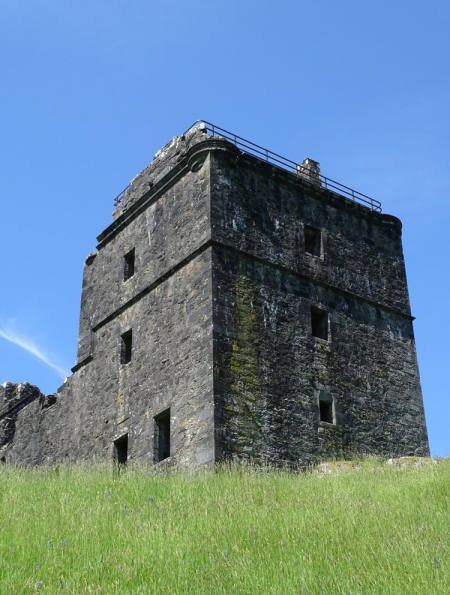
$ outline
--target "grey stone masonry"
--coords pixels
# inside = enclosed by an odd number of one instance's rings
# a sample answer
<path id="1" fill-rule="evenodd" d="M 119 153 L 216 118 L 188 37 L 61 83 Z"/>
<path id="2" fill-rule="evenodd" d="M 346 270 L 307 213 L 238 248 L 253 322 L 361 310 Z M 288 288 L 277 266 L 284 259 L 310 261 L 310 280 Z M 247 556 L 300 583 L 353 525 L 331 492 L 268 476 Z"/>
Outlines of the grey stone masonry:
<path id="1" fill-rule="evenodd" d="M 85 258 L 77 358 L 72 375 L 54 396 L 44 397 L 35 386 L 5 384 L 0 394 L 6 414 L 0 410 L 0 458 L 11 464 L 36 464 L 78 460 L 139 460 L 158 465 L 174 464 L 194 467 L 232 458 L 303 468 L 320 460 L 366 453 L 392 456 L 429 455 L 429 451 L 401 241 L 401 222 L 395 217 L 375 212 L 321 186 L 319 164 L 309 158 L 293 172 L 285 171 L 244 152 L 221 136 L 211 135 L 202 124 L 167 144 L 119 197 L 111 225 L 98 236 L 97 251 Z"/>
<path id="2" fill-rule="evenodd" d="M 44 396 L 37 387 L 28 383 L 14 384 L 16 383 L 5 382 L 0 388 L 0 462 L 6 463 L 6 452 L 7 448 L 15 436 L 17 420 L 21 410 L 35 401 L 38 400 L 42 408 L 48 403 L 55 399 L 54 395 Z"/>

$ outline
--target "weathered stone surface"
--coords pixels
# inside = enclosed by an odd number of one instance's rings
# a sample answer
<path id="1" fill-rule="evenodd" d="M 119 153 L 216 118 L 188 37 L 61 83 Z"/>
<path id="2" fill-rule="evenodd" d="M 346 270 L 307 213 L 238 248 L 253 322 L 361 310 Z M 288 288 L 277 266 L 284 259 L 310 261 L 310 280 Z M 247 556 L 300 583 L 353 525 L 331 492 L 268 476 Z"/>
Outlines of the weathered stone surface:
<path id="1" fill-rule="evenodd" d="M 212 137 L 201 127 L 168 143 L 145 170 L 135 178 L 115 210 L 112 224 L 99 235 L 97 251 L 85 258 L 77 360 L 72 375 L 55 396 L 45 397 L 35 388 L 14 414 L 13 432 L 0 415 L 0 444 L 10 464 L 56 463 L 64 460 L 128 458 L 158 463 L 158 437 L 168 432 L 166 412 L 170 409 L 170 456 L 159 464 L 204 465 L 228 457 L 249 458 L 274 464 L 309 465 L 321 459 L 363 453 L 398 456 L 429 454 L 406 281 L 399 219 L 372 211 L 321 187 L 318 181 L 281 170 L 240 151 L 222 137 Z M 5 384 L 0 395 L 8 407 L 15 406 L 14 386 Z M 133 275 L 124 274 L 125 255 L 133 255 Z M 314 336 L 318 315 L 325 338 Z"/>
<path id="2" fill-rule="evenodd" d="M 14 442 L 16 431 L 17 422 L 21 411 L 28 406 L 37 400 L 50 398 L 54 396 L 49 394 L 49 397 L 45 397 L 36 386 L 26 383 L 14 384 L 16 383 L 5 382 L 0 388 L 0 459 L 3 463 L 7 461 L 7 453 L 8 449 Z"/>
<path id="3" fill-rule="evenodd" d="M 394 217 L 377 213 L 310 184 L 300 183 L 291 176 L 245 155 L 239 156 L 235 166 L 230 166 L 230 159 L 217 152 L 211 156 L 213 198 L 212 202 L 213 256 L 214 332 L 216 419 L 221 431 L 216 446 L 221 456 L 237 455 L 263 459 L 271 463 L 310 464 L 318 458 L 329 458 L 357 452 L 379 454 L 429 454 L 401 241 L 401 223 Z M 329 337 L 327 341 L 311 336 L 311 305 L 321 307 L 329 314 Z M 322 255 L 318 257 L 305 252 L 304 229 L 305 224 L 322 231 Z M 321 393 L 332 395 L 337 423 L 330 425 L 319 421 L 318 401 Z"/>

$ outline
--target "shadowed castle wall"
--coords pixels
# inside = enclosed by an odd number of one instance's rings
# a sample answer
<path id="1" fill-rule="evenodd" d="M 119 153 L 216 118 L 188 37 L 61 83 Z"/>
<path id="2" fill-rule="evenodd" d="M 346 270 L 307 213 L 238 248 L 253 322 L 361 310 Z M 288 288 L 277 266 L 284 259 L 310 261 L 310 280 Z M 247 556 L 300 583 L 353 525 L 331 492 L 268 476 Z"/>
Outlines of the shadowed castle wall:
<path id="1" fill-rule="evenodd" d="M 213 253 L 214 354 L 217 455 L 256 458 L 272 463 L 308 464 L 318 459 L 362 453 L 401 455 L 428 455 L 428 445 L 401 241 L 401 222 L 394 217 L 373 212 L 366 208 L 244 155 L 231 151 L 227 156 L 216 152 L 212 158 L 212 237 L 216 243 Z M 317 306 L 328 313 L 329 336 L 327 340 L 312 336 L 311 307 Z M 321 256 L 310 255 L 305 249 L 304 225 L 321 230 Z M 334 424 L 320 422 L 319 403 L 321 396 L 333 400 Z"/>

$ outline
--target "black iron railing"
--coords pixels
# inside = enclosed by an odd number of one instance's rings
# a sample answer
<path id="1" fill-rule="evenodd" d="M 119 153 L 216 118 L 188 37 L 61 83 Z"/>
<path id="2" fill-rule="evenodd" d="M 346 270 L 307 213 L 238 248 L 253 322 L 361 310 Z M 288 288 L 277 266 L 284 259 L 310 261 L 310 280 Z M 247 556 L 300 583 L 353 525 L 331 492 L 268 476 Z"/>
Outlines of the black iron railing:
<path id="1" fill-rule="evenodd" d="M 202 127 L 209 135 L 224 138 L 234 144 L 241 151 L 284 170 L 308 180 L 324 188 L 364 205 L 377 212 L 381 212 L 381 203 L 377 200 L 370 197 L 318 173 L 309 171 L 305 166 L 288 159 L 254 143 L 211 123 L 204 120 L 197 120 L 184 132 L 183 137 L 195 128 Z M 115 199 L 114 203 L 116 207 L 122 200 L 130 185 L 128 185 Z"/>
<path id="2" fill-rule="evenodd" d="M 117 207 L 122 201 L 126 193 L 131 186 L 131 183 L 130 183 L 115 197 L 114 202 L 114 207 Z"/>

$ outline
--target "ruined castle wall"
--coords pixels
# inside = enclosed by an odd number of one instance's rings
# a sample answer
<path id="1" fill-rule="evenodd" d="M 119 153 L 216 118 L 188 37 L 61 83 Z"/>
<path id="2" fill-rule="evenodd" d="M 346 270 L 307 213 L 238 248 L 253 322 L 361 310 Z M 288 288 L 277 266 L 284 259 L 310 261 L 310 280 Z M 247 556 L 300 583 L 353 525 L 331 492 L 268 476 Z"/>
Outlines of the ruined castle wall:
<path id="1" fill-rule="evenodd" d="M 169 407 L 171 412 L 171 439 L 175 462 L 194 466 L 211 461 L 214 455 L 212 422 L 213 418 L 212 345 L 211 262 L 210 250 L 206 250 L 154 290 L 99 330 L 94 341 L 93 360 L 74 373 L 61 390 L 54 405 L 44 411 L 37 401 L 21 411 L 16 422 L 16 436 L 8 450 L 8 462 L 15 464 L 57 463 L 66 460 L 112 460 L 112 441 L 127 433 L 129 460 L 142 459 L 153 463 L 154 417 Z M 133 331 L 132 360 L 127 364 L 120 364 L 120 335 L 130 327 Z"/>
<path id="2" fill-rule="evenodd" d="M 176 170 L 167 167 L 160 172 L 164 159 L 155 160 L 158 178 L 149 197 L 142 185 L 136 185 L 121 212 L 116 209 L 116 220 L 99 237 L 98 252 L 88 256 L 85 263 L 81 307 L 78 357 L 73 376 L 64 384 L 53 407 L 43 409 L 38 403 L 27 407 L 18 415 L 13 438 L 8 446 L 8 460 L 14 464 L 56 463 L 61 461 L 93 458 L 111 460 L 113 440 L 128 434 L 128 459 L 154 460 L 155 416 L 170 408 L 172 460 L 183 464 L 196 465 L 210 462 L 214 456 L 213 418 L 211 256 L 206 243 L 210 236 L 209 171 L 207 154 L 195 168 L 184 155 L 176 155 Z M 132 357 L 129 363 L 121 364 L 122 334 L 132 330 Z M 134 275 L 124 281 L 124 255 L 134 249 L 135 255 Z"/>
<path id="3" fill-rule="evenodd" d="M 18 416 L 23 409 L 36 401 L 40 402 L 41 407 L 46 407 L 51 399 L 51 397 L 45 397 L 37 387 L 26 382 L 18 384 L 9 382 L 5 382 L 0 388 L 0 462 L 5 463 L 7 460 L 6 454 L 9 444 L 14 437 L 16 430 Z"/>
<path id="4" fill-rule="evenodd" d="M 155 192 L 170 179 L 173 173 L 184 167 L 184 163 L 189 152 L 196 145 L 212 138 L 207 132 L 204 125 L 200 124 L 186 132 L 186 134 L 174 137 L 156 153 L 152 161 L 145 169 L 135 176 L 126 189 L 121 193 L 119 202 L 115 207 L 113 214 L 114 221 L 119 221 L 123 219 L 123 215 L 128 215 L 145 194 Z"/>
<path id="5" fill-rule="evenodd" d="M 313 279 L 319 283 L 327 284 L 409 314 L 410 310 L 401 239 L 401 223 L 397 218 L 373 212 L 367 208 L 246 155 L 234 156 L 230 147 L 230 156 L 214 153 L 212 164 L 212 182 L 213 187 L 212 216 L 213 239 Z M 322 254 L 319 259 L 305 251 L 304 225 L 322 230 Z"/>
<path id="6" fill-rule="evenodd" d="M 401 242 L 401 224 L 393 217 L 376 214 L 343 198 L 320 192 L 311 184 L 286 178 L 271 168 L 246 156 L 236 157 L 230 152 L 228 156 L 215 154 L 212 165 L 212 215 L 213 237 L 214 347 L 217 455 L 255 458 L 278 464 L 282 462 L 304 465 L 320 459 L 360 452 L 398 456 L 429 453 Z M 328 336 L 326 340 L 313 336 L 311 306 L 318 307 L 327 314 Z M 321 230 L 321 255 L 312 255 L 305 250 L 304 225 Z M 324 399 L 332 402 L 333 424 L 320 421 L 320 402 Z"/>
<path id="7" fill-rule="evenodd" d="M 241 254 L 217 248 L 213 260 L 214 296 L 214 349 L 216 401 L 216 420 L 218 431 L 217 455 L 255 458 L 277 464 L 281 462 L 305 465 L 322 458 L 339 457 L 357 452 L 398 456 L 413 454 L 428 455 L 428 445 L 412 328 L 409 320 L 392 312 L 349 297 Z M 327 341 L 312 335 L 310 306 L 319 303 L 325 305 L 329 316 L 329 335 Z M 332 397 L 335 416 L 335 424 L 320 423 L 319 400 L 323 395 Z"/>
<path id="8" fill-rule="evenodd" d="M 128 435 L 128 458 L 154 462 L 155 417 L 170 408 L 171 462 L 195 466 L 233 455 L 278 464 L 306 465 L 320 459 L 360 452 L 392 455 L 429 454 L 401 243 L 401 224 L 394 216 L 380 215 L 301 178 L 245 155 L 229 143 L 196 130 L 192 136 L 173 139 L 132 183 L 115 211 L 113 223 L 98 237 L 98 251 L 87 257 L 84 271 L 78 355 L 73 374 L 59 391 L 56 401 L 34 398 L 14 415 L 14 431 L 4 445 L 8 462 L 33 464 L 85 459 L 111 460 L 114 441 Z M 125 280 L 124 257 L 134 250 L 134 273 Z M 131 356 L 124 361 L 125 336 Z"/>
<path id="9" fill-rule="evenodd" d="M 132 214 L 128 212 L 99 236 L 99 252 L 88 256 L 84 268 L 77 363 L 81 362 L 91 355 L 93 337 L 91 331 L 122 307 L 152 286 L 157 284 L 175 268 L 183 265 L 210 237 L 209 182 L 209 168 L 207 163 L 197 172 L 190 171 L 186 162 L 179 167 L 184 175 L 165 180 L 164 192 L 156 192 L 145 201 L 141 210 Z M 133 276 L 124 282 L 124 256 L 134 249 L 135 256 L 135 271 Z"/>

